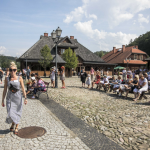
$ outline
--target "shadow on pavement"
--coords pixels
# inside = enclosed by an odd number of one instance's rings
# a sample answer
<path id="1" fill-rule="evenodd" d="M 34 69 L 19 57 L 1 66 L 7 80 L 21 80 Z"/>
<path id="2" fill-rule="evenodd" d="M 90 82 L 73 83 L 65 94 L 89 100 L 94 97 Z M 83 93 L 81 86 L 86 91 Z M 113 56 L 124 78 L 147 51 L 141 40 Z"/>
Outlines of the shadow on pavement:
<path id="1" fill-rule="evenodd" d="M 0 130 L 0 135 L 5 134 L 11 133 L 10 132 L 10 130 L 8 129 L 4 130 Z"/>
<path id="2" fill-rule="evenodd" d="M 145 105 L 150 106 L 150 103 L 148 102 L 144 102 L 146 103 L 134 103 L 137 105 Z"/>

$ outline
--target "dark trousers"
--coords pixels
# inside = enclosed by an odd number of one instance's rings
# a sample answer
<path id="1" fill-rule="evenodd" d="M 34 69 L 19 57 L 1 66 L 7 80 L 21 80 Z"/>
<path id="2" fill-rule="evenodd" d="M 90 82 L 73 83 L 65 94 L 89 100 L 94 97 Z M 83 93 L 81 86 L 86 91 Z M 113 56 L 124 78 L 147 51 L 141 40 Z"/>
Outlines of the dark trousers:
<path id="1" fill-rule="evenodd" d="M 35 95 L 37 92 L 38 91 L 43 91 L 43 88 L 41 87 L 37 88 L 34 88 L 34 91 L 33 91 Z"/>

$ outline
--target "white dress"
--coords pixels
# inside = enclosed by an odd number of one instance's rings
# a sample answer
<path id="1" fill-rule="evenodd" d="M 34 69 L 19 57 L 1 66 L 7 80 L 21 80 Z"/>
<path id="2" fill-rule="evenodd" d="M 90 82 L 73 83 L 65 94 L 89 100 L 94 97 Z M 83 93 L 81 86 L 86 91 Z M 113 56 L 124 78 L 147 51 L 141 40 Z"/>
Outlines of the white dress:
<path id="1" fill-rule="evenodd" d="M 89 85 L 91 84 L 91 80 L 89 76 L 86 81 L 86 84 Z"/>

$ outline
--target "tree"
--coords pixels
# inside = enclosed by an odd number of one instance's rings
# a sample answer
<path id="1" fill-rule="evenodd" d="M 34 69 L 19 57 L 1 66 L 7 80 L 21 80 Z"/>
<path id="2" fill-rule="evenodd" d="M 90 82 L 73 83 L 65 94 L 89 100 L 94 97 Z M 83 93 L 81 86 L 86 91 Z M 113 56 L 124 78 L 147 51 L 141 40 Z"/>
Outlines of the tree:
<path id="1" fill-rule="evenodd" d="M 103 51 L 102 50 L 100 51 L 94 52 L 94 54 L 98 55 L 96 56 L 102 57 L 109 52 Z"/>
<path id="2" fill-rule="evenodd" d="M 46 68 L 49 64 L 50 66 L 50 63 L 52 60 L 53 59 L 51 54 L 50 49 L 46 44 L 40 51 L 41 55 L 41 56 L 44 58 L 39 60 L 40 65 L 44 68 L 44 76 L 46 76 Z"/>
<path id="3" fill-rule="evenodd" d="M 77 67 L 78 63 L 78 57 L 77 57 L 75 52 L 73 52 L 73 51 L 69 46 L 69 49 L 66 49 L 62 56 L 63 58 L 66 62 L 65 67 L 70 70 L 70 69 L 75 68 Z"/>

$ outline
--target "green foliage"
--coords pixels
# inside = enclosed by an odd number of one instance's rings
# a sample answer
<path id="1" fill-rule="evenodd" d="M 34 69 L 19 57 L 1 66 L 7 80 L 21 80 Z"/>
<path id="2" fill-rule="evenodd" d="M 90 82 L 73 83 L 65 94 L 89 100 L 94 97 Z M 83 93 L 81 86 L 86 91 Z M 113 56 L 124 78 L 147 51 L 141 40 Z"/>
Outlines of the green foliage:
<path id="1" fill-rule="evenodd" d="M 73 51 L 69 46 L 69 49 L 66 49 L 62 56 L 63 58 L 67 63 L 66 62 L 65 67 L 71 69 L 72 68 L 76 68 L 78 64 L 78 57 L 77 57 L 75 52 L 73 52 Z"/>
<path id="2" fill-rule="evenodd" d="M 40 65 L 44 68 L 44 73 L 45 75 L 46 67 L 50 65 L 50 63 L 52 60 L 53 59 L 51 54 L 50 49 L 46 44 L 40 51 L 41 55 L 41 56 L 44 58 L 39 60 Z"/>
<path id="3" fill-rule="evenodd" d="M 131 46 L 138 45 L 138 48 L 143 51 L 147 53 L 149 56 L 150 54 L 150 31 L 146 33 L 141 35 L 137 38 L 135 38 L 131 43 L 131 39 L 128 45 L 126 46 Z"/>
<path id="4" fill-rule="evenodd" d="M 104 51 L 100 50 L 102 51 L 97 51 L 93 53 L 100 57 L 102 57 L 109 52 Z"/>

